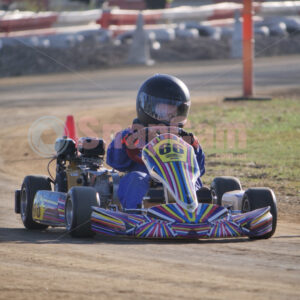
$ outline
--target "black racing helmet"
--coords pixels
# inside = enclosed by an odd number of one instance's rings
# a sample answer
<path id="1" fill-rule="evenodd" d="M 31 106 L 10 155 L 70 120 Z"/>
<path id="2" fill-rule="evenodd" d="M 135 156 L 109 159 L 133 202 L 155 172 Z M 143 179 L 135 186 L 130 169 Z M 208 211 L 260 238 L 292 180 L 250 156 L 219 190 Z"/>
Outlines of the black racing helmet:
<path id="1" fill-rule="evenodd" d="M 162 124 L 182 127 L 186 122 L 190 107 L 190 95 L 187 86 L 179 79 L 173 76 L 162 74 L 156 74 L 145 81 L 141 86 L 138 92 L 136 104 L 137 116 L 140 122 L 145 126 Z"/>

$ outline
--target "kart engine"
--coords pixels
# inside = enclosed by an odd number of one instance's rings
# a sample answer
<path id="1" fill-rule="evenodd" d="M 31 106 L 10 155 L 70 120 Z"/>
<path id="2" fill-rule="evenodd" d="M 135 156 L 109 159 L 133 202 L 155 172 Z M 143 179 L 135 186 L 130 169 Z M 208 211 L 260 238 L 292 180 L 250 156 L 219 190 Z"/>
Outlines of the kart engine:
<path id="1" fill-rule="evenodd" d="M 61 192 L 67 193 L 70 188 L 74 186 L 93 186 L 99 195 L 101 203 L 104 207 L 110 204 L 116 203 L 117 193 L 119 181 L 119 174 L 115 171 L 106 169 L 103 165 L 103 160 L 105 153 L 105 143 L 103 139 L 83 137 L 78 140 L 77 147 L 75 141 L 66 137 L 56 139 L 55 148 L 57 153 L 56 158 L 57 163 L 56 166 L 55 190 Z"/>
<path id="2" fill-rule="evenodd" d="M 76 146 L 75 141 L 71 139 L 66 137 L 67 138 L 58 138 L 55 143 L 55 149 L 58 158 L 66 160 L 70 160 L 75 157 L 76 153 Z"/>
<path id="3" fill-rule="evenodd" d="M 83 156 L 88 157 L 92 157 L 96 158 L 99 157 L 103 157 L 105 154 L 105 144 L 103 140 L 101 139 L 85 137 L 83 137 L 79 139 L 78 144 L 78 150 Z"/>

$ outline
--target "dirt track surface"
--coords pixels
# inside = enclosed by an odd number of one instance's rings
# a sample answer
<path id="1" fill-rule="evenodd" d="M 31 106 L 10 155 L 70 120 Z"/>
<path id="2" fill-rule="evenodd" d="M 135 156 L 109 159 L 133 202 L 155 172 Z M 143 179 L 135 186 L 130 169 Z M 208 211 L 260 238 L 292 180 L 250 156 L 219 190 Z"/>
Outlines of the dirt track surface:
<path id="1" fill-rule="evenodd" d="M 0 299 L 85 299 L 277 299 L 300 299 L 300 224 L 287 219 L 280 219 L 275 236 L 269 240 L 251 241 L 247 239 L 217 240 L 181 242 L 175 241 L 166 242 L 100 238 L 81 240 L 68 237 L 63 229 L 51 229 L 44 232 L 31 232 L 24 230 L 19 217 L 13 213 L 13 191 L 18 188 L 24 175 L 44 173 L 47 160 L 40 158 L 32 152 L 27 143 L 27 131 L 32 122 L 43 115 L 55 115 L 62 118 L 67 114 L 72 113 L 79 118 L 87 114 L 101 116 L 104 122 L 119 122 L 123 127 L 134 114 L 133 106 L 137 88 L 144 79 L 156 72 L 170 73 L 181 77 L 190 87 L 194 101 L 216 101 L 216 106 L 223 96 L 240 95 L 241 69 L 235 61 L 219 61 L 213 62 L 164 65 L 147 68 L 125 68 L 100 72 L 20 78 L 0 79 L 0 239 Z M 259 94 L 290 93 L 298 88 L 299 84 L 300 65 L 299 56 L 257 60 L 256 72 L 257 90 Z M 94 130 L 100 127 L 99 123 Z"/>

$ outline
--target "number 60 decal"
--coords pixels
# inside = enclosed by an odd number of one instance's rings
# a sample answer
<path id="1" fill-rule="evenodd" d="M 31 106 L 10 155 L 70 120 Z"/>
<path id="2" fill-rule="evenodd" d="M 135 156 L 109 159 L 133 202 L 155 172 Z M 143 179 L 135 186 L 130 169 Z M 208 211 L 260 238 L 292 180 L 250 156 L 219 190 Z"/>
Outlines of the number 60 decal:
<path id="1" fill-rule="evenodd" d="M 185 152 L 180 144 L 171 143 L 173 144 L 167 143 L 164 144 L 162 144 L 159 148 L 159 153 L 160 155 L 164 155 L 174 152 L 172 153 L 182 154 Z"/>

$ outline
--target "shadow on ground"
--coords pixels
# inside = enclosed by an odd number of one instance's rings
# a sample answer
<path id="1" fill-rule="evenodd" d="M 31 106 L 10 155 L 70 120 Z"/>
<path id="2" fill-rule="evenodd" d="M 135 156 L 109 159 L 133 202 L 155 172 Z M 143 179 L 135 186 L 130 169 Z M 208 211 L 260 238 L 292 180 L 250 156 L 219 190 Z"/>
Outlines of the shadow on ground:
<path id="1" fill-rule="evenodd" d="M 106 237 L 97 235 L 93 238 L 73 238 L 63 229 L 49 229 L 42 231 L 31 231 L 21 228 L 0 228 L 0 243 L 7 243 L 36 244 L 93 244 L 102 243 L 123 245 L 130 244 L 158 244 L 162 245 L 167 244 L 221 244 L 253 242 L 253 240 L 251 240 L 246 237 L 241 238 L 213 239 L 170 239 L 166 240 L 154 239 L 141 239 L 126 237 Z M 294 235 L 292 236 L 278 236 L 274 238 L 291 238 L 300 237 Z"/>

